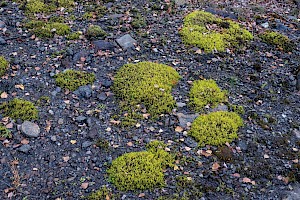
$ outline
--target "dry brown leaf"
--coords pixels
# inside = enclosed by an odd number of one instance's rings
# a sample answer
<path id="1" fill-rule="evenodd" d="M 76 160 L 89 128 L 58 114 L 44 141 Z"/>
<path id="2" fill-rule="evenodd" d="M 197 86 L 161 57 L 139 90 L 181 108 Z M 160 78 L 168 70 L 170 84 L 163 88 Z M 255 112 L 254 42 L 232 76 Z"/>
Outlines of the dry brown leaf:
<path id="1" fill-rule="evenodd" d="M 29 144 L 29 140 L 25 139 L 22 139 L 21 142 L 21 144 Z"/>
<path id="2" fill-rule="evenodd" d="M 148 113 L 144 113 L 146 114 L 142 114 L 143 118 L 148 119 L 148 117 L 151 115 Z"/>
<path id="3" fill-rule="evenodd" d="M 45 128 L 46 132 L 49 132 L 51 128 L 51 121 L 47 120 L 46 121 L 46 127 Z"/>
<path id="4" fill-rule="evenodd" d="M 179 126 L 178 125 L 175 129 L 176 132 L 182 132 L 183 130 L 183 128 Z"/>
<path id="5" fill-rule="evenodd" d="M 6 128 L 10 129 L 13 128 L 13 123 L 10 123 L 6 125 Z"/>
<path id="6" fill-rule="evenodd" d="M 137 196 L 140 198 L 145 196 L 145 193 L 141 193 Z"/>
<path id="7" fill-rule="evenodd" d="M 212 166 L 212 171 L 217 171 L 220 167 L 219 163 L 217 162 L 215 162 Z"/>
<path id="8" fill-rule="evenodd" d="M 240 178 L 240 174 L 239 173 L 235 173 L 231 175 L 238 178 Z"/>
<path id="9" fill-rule="evenodd" d="M 81 184 L 81 188 L 86 189 L 87 189 L 87 188 L 89 184 L 88 182 L 85 182 Z"/>
<path id="10" fill-rule="evenodd" d="M 118 125 L 122 122 L 118 120 L 112 120 L 114 119 L 110 120 L 110 124 L 111 123 L 115 125 Z"/>
<path id="11" fill-rule="evenodd" d="M 66 157 L 63 157 L 64 162 L 69 162 L 67 161 L 71 158 L 68 156 L 64 156 Z"/>
<path id="12" fill-rule="evenodd" d="M 251 179 L 250 179 L 246 177 L 245 177 L 241 180 L 245 183 L 251 183 Z"/>
<path id="13" fill-rule="evenodd" d="M 133 143 L 132 142 L 128 142 L 127 145 L 128 146 L 132 147 L 133 145 Z"/>
<path id="14" fill-rule="evenodd" d="M 204 155 L 202 156 L 208 157 L 212 155 L 212 151 L 208 150 L 207 151 L 203 150 L 201 150 L 197 152 L 199 155 Z"/>
<path id="15" fill-rule="evenodd" d="M 3 94 L 2 92 L 0 97 L 3 99 L 4 99 L 8 98 L 8 94 L 5 92 L 3 92 Z"/>
<path id="16" fill-rule="evenodd" d="M 75 140 L 70 140 L 71 145 L 72 144 L 76 144 L 78 142 Z"/>
<path id="17" fill-rule="evenodd" d="M 19 84 L 14 86 L 16 87 L 14 88 L 24 90 L 25 87 L 23 86 L 25 85 Z"/>

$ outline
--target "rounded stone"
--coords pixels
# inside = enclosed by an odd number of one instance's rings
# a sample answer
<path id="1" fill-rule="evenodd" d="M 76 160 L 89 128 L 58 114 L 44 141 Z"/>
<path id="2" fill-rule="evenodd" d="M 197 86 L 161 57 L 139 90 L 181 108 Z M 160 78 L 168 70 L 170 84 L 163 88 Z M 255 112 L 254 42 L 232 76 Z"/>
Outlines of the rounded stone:
<path id="1" fill-rule="evenodd" d="M 21 126 L 21 130 L 24 135 L 28 137 L 38 137 L 40 133 L 40 129 L 38 125 L 29 121 L 24 121 Z"/>

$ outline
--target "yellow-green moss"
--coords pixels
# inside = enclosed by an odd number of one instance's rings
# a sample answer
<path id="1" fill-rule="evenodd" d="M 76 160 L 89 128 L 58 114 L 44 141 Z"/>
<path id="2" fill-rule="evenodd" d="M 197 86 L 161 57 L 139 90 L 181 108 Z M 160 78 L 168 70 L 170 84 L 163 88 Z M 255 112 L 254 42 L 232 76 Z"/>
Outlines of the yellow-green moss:
<path id="1" fill-rule="evenodd" d="M 78 87 L 89 84 L 92 84 L 95 80 L 95 74 L 93 73 L 89 73 L 81 71 L 73 70 L 67 70 L 65 71 L 60 73 L 55 76 L 55 80 L 57 85 L 63 88 L 66 88 L 72 91 L 74 91 L 78 89 Z"/>
<path id="2" fill-rule="evenodd" d="M 194 82 L 189 94 L 189 106 L 197 112 L 202 111 L 205 107 L 206 105 L 210 105 L 210 107 L 214 107 L 223 102 L 227 101 L 227 96 L 226 91 L 222 91 L 218 86 L 214 80 L 210 79 L 208 80 L 198 80 Z"/>
<path id="3" fill-rule="evenodd" d="M 288 37 L 281 34 L 277 32 L 271 31 L 266 31 L 266 32 L 259 35 L 259 36 L 262 40 L 264 42 L 271 45 L 276 46 L 276 47 L 281 49 L 287 52 L 293 50 L 295 46 L 290 40 Z"/>
<path id="4" fill-rule="evenodd" d="M 100 26 L 96 25 L 91 25 L 93 26 L 90 26 L 87 30 L 86 34 L 87 38 L 91 39 L 92 38 L 103 38 L 107 35 L 106 33 Z"/>
<path id="5" fill-rule="evenodd" d="M 24 26 L 28 28 L 29 28 L 31 32 L 35 34 L 37 37 L 46 38 L 52 38 L 55 34 L 63 36 L 69 34 L 71 30 L 69 26 L 67 24 L 56 22 L 47 22 L 49 23 L 42 21 L 34 21 L 34 20 L 29 22 Z"/>
<path id="6" fill-rule="evenodd" d="M 11 101 L 2 103 L 0 106 L 0 111 L 5 117 L 9 117 L 16 120 L 18 119 L 25 120 L 33 120 L 38 118 L 38 111 L 32 102 L 21 99 L 16 98 L 12 100 Z"/>
<path id="7" fill-rule="evenodd" d="M 220 18 L 210 13 L 202 11 L 194 11 L 186 16 L 184 19 L 184 25 L 180 33 L 185 44 L 194 45 L 202 49 L 206 52 L 211 52 L 215 50 L 223 52 L 228 48 L 235 47 L 240 47 L 245 43 L 253 38 L 251 33 L 245 29 L 241 28 L 239 24 L 233 21 Z"/>
<path id="8" fill-rule="evenodd" d="M 227 142 L 231 142 L 238 137 L 237 132 L 239 127 L 243 126 L 243 121 L 239 115 L 233 112 L 220 111 L 214 112 L 207 115 L 202 115 L 197 118 L 192 124 L 191 130 L 187 133 L 194 138 L 198 142 L 199 146 L 209 145 L 213 145 L 220 146 Z"/>
<path id="9" fill-rule="evenodd" d="M 76 40 L 80 38 L 81 33 L 79 32 L 75 32 L 73 33 L 72 33 L 66 36 L 66 39 L 69 40 Z"/>
<path id="10" fill-rule="evenodd" d="M 44 3 L 44 0 L 28 0 L 26 1 L 28 2 L 24 1 L 23 2 L 25 6 L 25 12 L 27 15 L 28 16 L 33 16 L 34 14 L 41 13 L 49 13 L 53 12 L 59 8 L 63 7 L 69 9 L 73 7 L 75 5 L 73 0 L 50 0 L 46 3 Z"/>
<path id="11" fill-rule="evenodd" d="M 163 150 L 159 149 L 154 150 L 154 145 L 147 151 L 126 153 L 119 157 L 114 160 L 113 161 L 111 166 L 108 170 L 109 176 L 110 181 L 120 190 L 126 191 L 131 190 L 141 190 L 150 189 L 156 187 L 161 187 L 165 185 L 163 170 L 169 166 L 173 166 L 174 161 L 174 157 Z"/>
<path id="12" fill-rule="evenodd" d="M 112 195 L 111 192 L 111 190 L 105 186 L 102 187 L 96 191 L 91 193 L 86 199 L 91 200 L 103 200 L 110 199 Z"/>
<path id="13" fill-rule="evenodd" d="M 12 136 L 11 131 L 6 128 L 5 126 L 1 125 L 0 126 L 0 138 L 11 138 Z"/>
<path id="14" fill-rule="evenodd" d="M 123 102 L 123 107 L 129 106 L 134 110 L 136 110 L 136 105 L 143 105 L 152 116 L 157 116 L 162 113 L 167 113 L 171 111 L 175 106 L 175 101 L 171 94 L 172 87 L 177 83 L 180 77 L 178 73 L 173 68 L 163 64 L 159 64 L 150 62 L 141 62 L 136 64 L 127 64 L 120 68 L 114 78 L 113 90 L 118 98 Z"/>
<path id="15" fill-rule="evenodd" d="M 4 75 L 5 75 L 6 72 L 9 66 L 9 62 L 2 56 L 0 56 L 0 77 Z"/>

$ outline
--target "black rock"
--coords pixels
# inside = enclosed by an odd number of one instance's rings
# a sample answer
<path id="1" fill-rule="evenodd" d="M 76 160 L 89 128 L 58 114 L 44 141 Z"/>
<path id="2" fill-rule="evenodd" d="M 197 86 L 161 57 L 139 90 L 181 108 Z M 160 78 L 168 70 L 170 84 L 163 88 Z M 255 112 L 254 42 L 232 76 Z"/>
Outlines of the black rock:
<path id="1" fill-rule="evenodd" d="M 105 101 L 107 98 L 107 96 L 105 92 L 101 92 L 98 96 L 97 94 L 97 98 L 101 101 Z"/>
<path id="2" fill-rule="evenodd" d="M 85 85 L 87 86 L 80 86 L 77 90 L 72 93 L 76 94 L 79 98 L 90 98 L 92 94 L 92 87 L 89 85 Z"/>
<path id="3" fill-rule="evenodd" d="M 103 86 L 107 88 L 108 88 L 112 85 L 112 81 L 108 80 L 104 80 L 102 83 Z"/>
<path id="4" fill-rule="evenodd" d="M 95 46 L 95 50 L 97 51 L 102 50 L 110 50 L 110 51 L 114 50 L 115 46 L 113 43 L 105 41 L 106 40 L 95 40 L 97 41 L 93 41 L 93 45 Z"/>
<path id="5" fill-rule="evenodd" d="M 5 45 L 6 44 L 6 40 L 1 37 L 0 38 L 0 45 Z"/>
<path id="6" fill-rule="evenodd" d="M 74 119 L 78 122 L 84 122 L 87 118 L 84 116 L 79 116 Z"/>
<path id="7" fill-rule="evenodd" d="M 24 153 L 28 153 L 31 149 L 33 147 L 29 146 L 31 145 L 25 144 L 23 145 L 17 149 L 18 151 Z"/>

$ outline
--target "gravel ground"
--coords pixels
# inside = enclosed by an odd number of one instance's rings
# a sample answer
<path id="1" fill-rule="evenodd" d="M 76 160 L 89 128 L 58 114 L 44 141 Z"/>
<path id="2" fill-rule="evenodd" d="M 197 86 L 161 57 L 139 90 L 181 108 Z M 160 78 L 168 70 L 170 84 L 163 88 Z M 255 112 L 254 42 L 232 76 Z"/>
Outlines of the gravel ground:
<path id="1" fill-rule="evenodd" d="M 49 39 L 40 39 L 31 34 L 23 25 L 25 18 L 24 11 L 18 8 L 18 4 L 8 1 L 6 6 L 0 7 L 0 54 L 10 61 L 11 67 L 6 75 L 0 79 L 0 91 L 6 93 L 7 97 L 1 96 L 0 103 L 17 97 L 32 101 L 37 105 L 39 112 L 39 120 L 33 121 L 37 126 L 28 125 L 39 133 L 33 137 L 29 137 L 23 129 L 23 122 L 10 120 L 6 122 L 13 135 L 11 139 L 1 139 L 0 150 L 0 185 L 1 199 L 80 199 L 103 186 L 110 188 L 116 199 L 156 199 L 162 196 L 171 196 L 176 193 L 181 197 L 187 194 L 189 199 L 300 199 L 300 165 L 299 161 L 300 153 L 300 75 L 299 14 L 299 7 L 292 1 L 227 1 L 192 1 L 178 0 L 174 2 L 153 0 L 149 1 L 129 1 L 118 0 L 103 4 L 108 9 L 102 18 L 90 20 L 79 20 L 85 11 L 82 3 L 78 3 L 73 14 L 77 19 L 68 21 L 73 31 L 80 31 L 84 33 L 90 24 L 99 25 L 108 33 L 106 46 L 103 50 L 103 41 L 95 39 L 88 39 L 83 35 L 77 40 L 69 41 L 59 35 Z M 117 69 L 127 62 L 152 61 L 166 64 L 173 67 L 179 72 L 182 78 L 172 92 L 179 106 L 172 113 L 163 115 L 157 120 L 144 119 L 135 126 L 130 128 L 123 128 L 115 124 L 111 119 L 119 111 L 118 102 L 110 88 L 113 83 L 113 77 Z M 243 106 L 245 110 L 243 117 L 245 125 L 239 132 L 239 139 L 221 148 L 209 146 L 200 149 L 195 141 L 185 133 L 190 127 L 183 127 L 183 131 L 175 131 L 175 127 L 186 125 L 181 123 L 183 119 L 192 120 L 195 113 L 186 106 L 192 81 L 203 78 L 215 80 L 221 88 L 227 90 L 230 104 Z M 127 152 L 140 151 L 145 150 L 145 145 L 155 139 L 168 143 L 168 149 L 177 155 L 176 168 L 165 170 L 166 187 L 152 190 L 129 192 L 118 191 L 109 181 L 106 171 L 113 159 Z M 256 38 L 242 50 L 230 50 L 225 53 L 204 54 L 199 52 L 197 48 L 183 44 L 178 32 L 182 26 L 183 16 L 197 8 L 225 17 L 237 20 L 253 33 Z M 69 68 L 96 73 L 96 80 L 92 86 L 83 87 L 73 93 L 57 87 L 53 76 L 59 72 Z M 256 35 L 266 28 L 286 34 L 297 45 L 293 52 L 286 53 L 262 42 Z M 123 48 L 116 41 L 128 33 L 135 41 L 135 47 Z M 145 26 L 133 28 L 131 21 L 136 17 L 138 12 L 146 22 Z M 176 177 L 189 177 L 192 181 L 187 183 L 181 182 Z M 215 163 L 221 165 L 214 170 Z M 221 110 L 227 107 L 218 106 Z"/>

